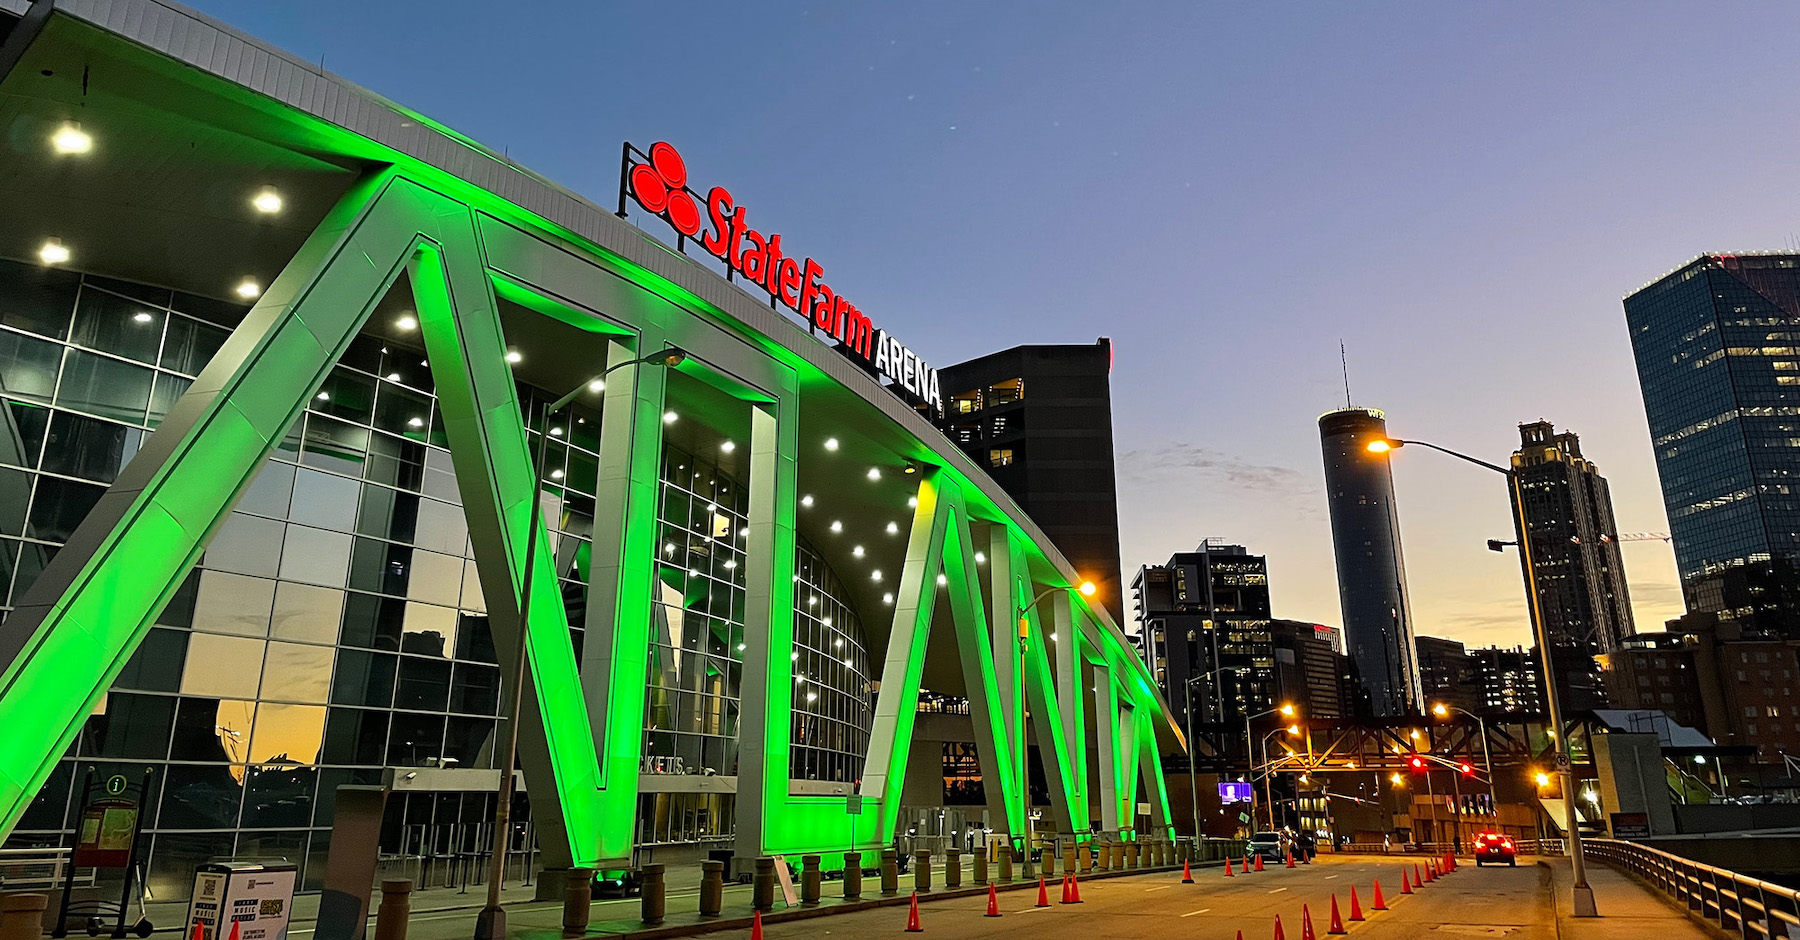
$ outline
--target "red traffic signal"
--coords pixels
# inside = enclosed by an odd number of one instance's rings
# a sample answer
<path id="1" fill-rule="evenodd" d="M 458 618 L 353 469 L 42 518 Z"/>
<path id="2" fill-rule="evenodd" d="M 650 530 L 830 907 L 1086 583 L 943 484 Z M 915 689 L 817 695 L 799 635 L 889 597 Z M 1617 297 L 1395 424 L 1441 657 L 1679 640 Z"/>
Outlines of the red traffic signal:
<path id="1" fill-rule="evenodd" d="M 1473 776 L 1475 773 L 1475 769 L 1472 764 L 1465 762 L 1459 765 L 1459 769 L 1464 776 Z"/>
<path id="2" fill-rule="evenodd" d="M 1427 771 L 1428 767 L 1426 759 L 1422 755 L 1414 754 L 1409 758 L 1408 763 L 1409 769 L 1414 773 L 1423 773 Z"/>

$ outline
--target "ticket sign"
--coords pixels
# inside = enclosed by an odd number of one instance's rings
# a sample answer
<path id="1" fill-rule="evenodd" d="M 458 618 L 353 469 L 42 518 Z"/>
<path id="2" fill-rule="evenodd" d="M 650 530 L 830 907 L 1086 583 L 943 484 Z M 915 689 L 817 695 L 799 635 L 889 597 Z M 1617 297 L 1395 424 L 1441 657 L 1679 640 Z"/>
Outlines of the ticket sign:
<path id="1" fill-rule="evenodd" d="M 1250 802 L 1253 798 L 1253 786 L 1250 782 L 1236 781 L 1218 783 L 1218 792 L 1221 803 Z"/>
<path id="2" fill-rule="evenodd" d="M 238 940 L 286 940 L 297 873 L 293 864 L 250 864 L 228 863 L 201 865 L 197 870 L 187 922 L 202 924 L 205 940 L 229 940 L 233 923 L 238 927 Z"/>

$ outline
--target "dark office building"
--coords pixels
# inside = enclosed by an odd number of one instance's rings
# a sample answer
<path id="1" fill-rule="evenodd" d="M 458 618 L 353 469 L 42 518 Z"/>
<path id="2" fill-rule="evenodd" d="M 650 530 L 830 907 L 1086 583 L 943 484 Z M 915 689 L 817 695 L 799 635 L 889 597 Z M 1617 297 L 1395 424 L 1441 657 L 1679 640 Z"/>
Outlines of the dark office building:
<path id="1" fill-rule="evenodd" d="M 1523 492 L 1523 516 L 1529 526 L 1538 608 L 1550 644 L 1560 703 L 1572 711 L 1605 707 L 1607 694 L 1595 657 L 1616 650 L 1623 639 L 1635 632 L 1607 481 L 1582 454 L 1578 435 L 1567 431 L 1558 434 L 1549 421 L 1520 424 L 1521 447 L 1511 455 L 1511 464 L 1519 478 L 1519 492 L 1511 488 L 1516 520 L 1520 517 L 1519 493 Z"/>
<path id="2" fill-rule="evenodd" d="M 1535 649 L 1490 647 L 1468 650 L 1482 695 L 1481 710 L 1488 713 L 1542 714 L 1546 712 L 1542 692 L 1542 674 Z"/>
<path id="3" fill-rule="evenodd" d="M 1270 608 L 1265 557 L 1250 555 L 1243 546 L 1202 545 L 1197 551 L 1174 554 L 1165 565 L 1142 567 L 1132 585 L 1145 654 L 1178 723 L 1186 723 L 1191 693 L 1195 722 L 1241 722 L 1244 716 L 1270 708 L 1277 691 L 1271 640 Z"/>
<path id="4" fill-rule="evenodd" d="M 1419 712 L 1421 696 L 1392 480 L 1387 454 L 1369 453 L 1368 442 L 1388 437 L 1384 417 L 1379 410 L 1353 407 L 1327 413 L 1319 419 L 1345 638 L 1359 673 L 1370 713 L 1381 717 Z"/>
<path id="5" fill-rule="evenodd" d="M 1347 657 L 1341 651 L 1341 641 L 1336 628 L 1301 621 L 1273 620 L 1271 624 L 1271 641 L 1276 681 L 1276 702 L 1296 704 L 1303 716 L 1312 719 L 1332 719 L 1349 717 L 1354 714 L 1353 700 L 1346 695 L 1345 681 L 1350 671 Z"/>
<path id="6" fill-rule="evenodd" d="M 1474 712 L 1481 712 L 1486 705 L 1475 663 L 1462 642 L 1443 638 L 1421 635 L 1415 638 L 1422 690 L 1428 706 L 1441 703 Z"/>
<path id="7" fill-rule="evenodd" d="M 1624 304 L 1678 564 L 1690 610 L 1707 610 L 1731 621 L 1750 616 L 1748 627 L 1800 638 L 1800 605 L 1796 605 L 1795 561 L 1800 558 L 1800 254 L 1773 253 L 1749 255 L 1703 255 L 1625 298 Z M 1756 598 L 1732 607 L 1723 595 L 1757 585 Z M 1751 569 L 1740 577 L 1729 576 L 1733 569 Z"/>
<path id="8" fill-rule="evenodd" d="M 979 463 L 1011 495 L 1079 571 L 1099 587 L 1098 598 L 1121 625 L 1124 615 L 1110 393 L 1111 340 L 1102 338 L 1090 345 L 1025 345 L 939 369 L 945 412 L 938 420 L 946 435 Z"/>

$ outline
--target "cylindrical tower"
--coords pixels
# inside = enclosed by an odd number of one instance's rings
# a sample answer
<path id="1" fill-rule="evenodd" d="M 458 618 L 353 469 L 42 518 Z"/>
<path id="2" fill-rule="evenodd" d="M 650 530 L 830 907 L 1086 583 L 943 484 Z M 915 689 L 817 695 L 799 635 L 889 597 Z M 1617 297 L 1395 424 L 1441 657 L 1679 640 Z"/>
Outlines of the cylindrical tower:
<path id="1" fill-rule="evenodd" d="M 1384 417 L 1379 410 L 1353 407 L 1327 413 L 1319 418 L 1328 499 L 1345 638 L 1374 716 L 1390 716 L 1421 713 L 1422 698 L 1388 454 L 1371 453 L 1367 446 L 1371 441 L 1388 437 Z"/>

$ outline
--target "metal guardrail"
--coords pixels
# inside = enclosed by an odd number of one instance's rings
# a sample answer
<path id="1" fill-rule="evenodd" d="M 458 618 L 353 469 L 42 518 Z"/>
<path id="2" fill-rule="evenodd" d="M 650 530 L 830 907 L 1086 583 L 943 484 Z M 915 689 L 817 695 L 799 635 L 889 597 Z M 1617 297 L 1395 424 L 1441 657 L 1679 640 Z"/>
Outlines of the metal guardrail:
<path id="1" fill-rule="evenodd" d="M 28 887 L 54 887 L 61 883 L 70 860 L 70 848 L 34 848 L 0 849 L 0 884 L 9 889 Z M 83 886 L 92 886 L 95 878 L 95 869 L 88 868 L 85 877 L 78 872 L 74 883 Z"/>
<path id="2" fill-rule="evenodd" d="M 1786 940 L 1791 935 L 1800 935 L 1800 892 L 1638 844 L 1616 840 L 1597 839 L 1584 841 L 1584 855 L 1632 873 L 1704 918 L 1747 940 Z"/>

